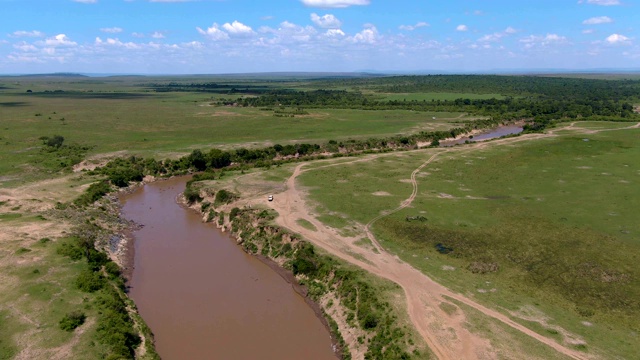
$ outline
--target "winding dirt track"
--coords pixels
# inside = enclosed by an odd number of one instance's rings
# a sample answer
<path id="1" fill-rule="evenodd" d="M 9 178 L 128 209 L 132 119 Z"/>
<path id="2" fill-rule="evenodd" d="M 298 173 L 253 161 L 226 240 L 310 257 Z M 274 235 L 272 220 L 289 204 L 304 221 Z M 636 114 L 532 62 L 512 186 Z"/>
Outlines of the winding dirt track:
<path id="1" fill-rule="evenodd" d="M 371 220 L 363 229 L 374 245 L 375 249 L 366 249 L 354 244 L 357 238 L 341 236 L 335 229 L 328 227 L 317 220 L 305 202 L 302 192 L 296 188 L 296 180 L 299 175 L 307 171 L 313 171 L 326 167 L 342 165 L 347 163 L 335 163 L 311 169 L 303 169 L 308 163 L 298 164 L 293 174 L 286 182 L 286 190 L 275 197 L 276 200 L 268 204 L 280 214 L 276 221 L 279 225 L 300 234 L 306 239 L 337 257 L 356 265 L 374 274 L 392 281 L 401 286 L 404 291 L 410 319 L 429 347 L 439 359 L 496 359 L 498 355 L 488 340 L 470 332 L 465 327 L 466 317 L 460 308 L 451 315 L 441 309 L 440 304 L 447 303 L 456 306 L 448 299 L 453 299 L 478 311 L 549 346 L 561 354 L 574 359 L 591 359 L 588 355 L 566 347 L 529 329 L 513 320 L 506 315 L 486 307 L 463 295 L 453 292 L 383 249 L 370 229 L 372 224 L 383 217 L 410 206 L 417 194 L 418 188 L 416 176 L 420 171 L 440 155 L 451 150 L 442 150 L 432 156 L 411 173 L 411 181 L 413 188 L 412 194 L 397 208 L 387 212 Z M 534 138 L 546 137 L 551 135 L 534 135 L 496 141 L 492 143 L 512 143 Z M 306 229 L 297 223 L 298 218 L 306 220 L 315 225 L 316 231 Z M 369 161 L 388 154 L 379 154 L 353 161 Z M 464 149 L 481 148 L 487 144 L 478 144 Z M 525 358 L 527 354 L 516 354 Z"/>

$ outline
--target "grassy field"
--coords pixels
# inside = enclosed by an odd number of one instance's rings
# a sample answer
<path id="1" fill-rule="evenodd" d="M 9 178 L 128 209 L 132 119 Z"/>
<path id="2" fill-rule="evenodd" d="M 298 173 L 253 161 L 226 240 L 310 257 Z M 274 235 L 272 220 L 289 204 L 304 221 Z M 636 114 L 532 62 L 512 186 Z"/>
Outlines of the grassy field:
<path id="1" fill-rule="evenodd" d="M 558 326 L 585 342 L 588 351 L 610 357 L 632 358 L 639 350 L 636 339 L 640 317 L 640 276 L 635 265 L 640 244 L 640 228 L 635 210 L 640 204 L 636 184 L 640 171 L 640 150 L 637 141 L 640 130 L 622 130 L 588 134 L 576 134 L 508 145 L 486 146 L 482 149 L 463 148 L 443 153 L 418 175 L 419 193 L 412 206 L 377 222 L 373 229 L 389 250 L 451 288 L 526 319 L 522 323 L 547 336 L 558 336 Z M 396 208 L 411 193 L 410 173 L 439 149 L 384 156 L 368 162 L 356 162 L 335 167 L 317 168 L 299 177 L 324 215 L 320 219 L 347 232 L 353 222 L 364 224 L 385 210 Z M 427 217 L 427 222 L 406 222 L 406 216 Z"/>
<path id="2" fill-rule="evenodd" d="M 22 358 L 42 358 L 53 355 L 74 354 L 86 359 L 100 359 L 104 350 L 95 342 L 96 310 L 92 304 L 97 294 L 83 292 L 77 289 L 74 283 L 77 274 L 87 267 L 86 263 L 81 261 L 72 262 L 56 253 L 57 243 L 36 241 L 28 247 L 18 245 L 10 246 L 3 244 L 2 262 L 2 288 L 5 289 L 0 296 L 0 301 L 3 305 L 2 328 L 0 332 L 0 359 L 11 359 L 21 351 Z M 87 320 L 79 332 L 68 332 L 59 328 L 59 321 L 70 311 L 81 311 L 87 314 Z M 16 342 L 21 344 L 20 348 L 15 346 Z"/>
<path id="3" fill-rule="evenodd" d="M 195 148 L 239 146 L 251 147 L 277 143 L 308 142 L 389 136 L 427 130 L 446 130 L 456 126 L 457 122 L 463 120 L 460 113 L 427 113 L 399 110 L 381 111 L 310 109 L 307 114 L 294 117 L 275 117 L 273 112 L 254 108 L 222 107 L 209 106 L 212 100 L 229 95 L 192 92 L 152 92 L 134 80 L 100 80 L 88 79 L 66 80 L 20 80 L 20 84 L 10 84 L 0 91 L 0 176 L 29 172 L 35 168 L 43 168 L 47 154 L 42 155 L 42 136 L 63 135 L 67 144 L 79 144 L 88 148 L 81 157 L 124 150 L 128 153 L 162 158 L 189 152 Z M 145 79 L 146 82 L 167 80 Z"/>

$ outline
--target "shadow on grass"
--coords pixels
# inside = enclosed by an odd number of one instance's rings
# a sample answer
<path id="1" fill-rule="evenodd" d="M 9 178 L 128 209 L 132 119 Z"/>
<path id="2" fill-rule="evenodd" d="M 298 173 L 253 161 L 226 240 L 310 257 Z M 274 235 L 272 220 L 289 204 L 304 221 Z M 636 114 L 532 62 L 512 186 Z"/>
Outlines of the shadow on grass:
<path id="1" fill-rule="evenodd" d="M 24 102 L 0 102 L 0 107 L 17 107 L 26 106 L 30 103 Z"/>
<path id="2" fill-rule="evenodd" d="M 35 92 L 26 94 L 29 96 L 34 96 L 46 98 L 60 98 L 83 99 L 102 99 L 125 100 L 133 100 L 159 96 L 155 94 L 145 94 L 121 92 L 109 93 L 76 92 L 56 91 L 52 92 Z"/>

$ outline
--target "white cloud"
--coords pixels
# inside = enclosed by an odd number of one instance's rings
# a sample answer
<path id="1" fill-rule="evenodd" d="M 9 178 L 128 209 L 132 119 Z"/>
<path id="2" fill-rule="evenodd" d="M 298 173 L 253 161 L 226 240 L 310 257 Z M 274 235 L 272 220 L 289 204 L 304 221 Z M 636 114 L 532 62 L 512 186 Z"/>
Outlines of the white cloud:
<path id="1" fill-rule="evenodd" d="M 375 26 L 370 25 L 364 29 L 360 32 L 353 36 L 351 40 L 356 43 L 364 43 L 373 44 L 378 40 L 379 36 L 377 29 Z"/>
<path id="2" fill-rule="evenodd" d="M 143 38 L 146 36 L 142 33 L 134 32 L 131 34 L 133 37 L 139 38 Z"/>
<path id="3" fill-rule="evenodd" d="M 369 5 L 371 0 L 300 0 L 303 4 L 309 7 L 328 8 L 343 8 L 356 5 Z"/>
<path id="4" fill-rule="evenodd" d="M 478 39 L 479 42 L 495 42 L 499 41 L 504 37 L 517 33 L 517 30 L 511 27 L 507 27 L 504 31 L 485 35 Z"/>
<path id="5" fill-rule="evenodd" d="M 249 35 L 254 33 L 254 32 L 251 27 L 247 26 L 242 23 L 237 21 L 233 21 L 232 23 L 225 23 L 222 27 L 226 30 L 228 34 L 232 35 L 243 36 Z"/>
<path id="6" fill-rule="evenodd" d="M 22 43 L 14 44 L 13 47 L 21 51 L 26 52 L 32 52 L 37 51 L 37 49 L 34 45 L 26 43 L 27 42 L 20 42 Z"/>
<path id="7" fill-rule="evenodd" d="M 201 34 L 206 36 L 214 40 L 224 40 L 229 38 L 229 35 L 227 33 L 220 29 L 218 24 L 214 23 L 213 25 L 205 30 L 204 30 L 199 27 L 197 27 L 197 31 Z"/>
<path id="8" fill-rule="evenodd" d="M 586 29 L 581 32 L 584 34 L 589 34 L 594 33 L 594 29 Z"/>
<path id="9" fill-rule="evenodd" d="M 456 27 L 456 31 L 458 31 L 463 32 L 468 31 L 468 27 L 466 25 L 462 24 Z"/>
<path id="10" fill-rule="evenodd" d="M 155 39 L 161 39 L 165 38 L 165 35 L 160 32 L 156 31 L 154 32 L 150 35 L 150 36 Z"/>
<path id="11" fill-rule="evenodd" d="M 192 41 L 190 42 L 181 44 L 183 45 L 181 46 L 188 48 L 199 49 L 203 48 L 203 44 L 200 42 L 196 41 Z"/>
<path id="12" fill-rule="evenodd" d="M 304 43 L 312 41 L 317 34 L 317 30 L 311 26 L 304 27 L 287 21 L 283 21 L 277 29 L 269 28 L 271 27 L 261 27 L 259 31 L 264 34 L 270 34 L 272 37 L 261 37 L 258 41 L 259 44 L 267 46 L 278 44 L 283 44 Z M 334 30 L 332 34 L 336 35 L 342 30 L 336 29 L 329 29 L 327 32 Z"/>
<path id="13" fill-rule="evenodd" d="M 606 42 L 613 45 L 624 44 L 629 44 L 631 40 L 630 38 L 620 34 L 612 34 L 605 39 Z"/>
<path id="14" fill-rule="evenodd" d="M 96 37 L 95 41 L 95 45 L 98 46 L 112 46 L 123 47 L 129 49 L 137 49 L 141 48 L 141 45 L 131 42 L 124 43 L 118 39 L 108 38 L 106 40 L 102 40 L 100 37 Z"/>
<path id="15" fill-rule="evenodd" d="M 412 31 L 418 28 L 431 26 L 428 23 L 424 22 L 419 22 L 414 25 L 400 25 L 399 28 L 401 30 Z"/>
<path id="16" fill-rule="evenodd" d="M 14 32 L 9 36 L 14 37 L 43 37 L 44 35 L 45 34 L 41 32 L 36 30 L 30 31 L 24 31 L 20 30 L 22 31 L 16 31 Z"/>
<path id="17" fill-rule="evenodd" d="M 118 27 L 113 27 L 109 28 L 101 28 L 100 31 L 107 33 L 119 33 L 123 31 L 123 29 Z"/>
<path id="18" fill-rule="evenodd" d="M 536 47 L 545 47 L 551 45 L 562 44 L 568 42 L 566 37 L 555 34 L 548 34 L 545 36 L 531 35 L 527 37 L 523 38 L 519 40 L 521 43 L 525 44 L 525 48 L 529 49 Z"/>
<path id="19" fill-rule="evenodd" d="M 606 16 L 601 16 L 599 17 L 594 17 L 584 20 L 582 23 L 586 25 L 595 25 L 599 24 L 612 23 L 613 21 L 612 19 Z"/>
<path id="20" fill-rule="evenodd" d="M 42 45 L 50 47 L 67 46 L 67 47 L 76 46 L 77 44 L 78 43 L 72 41 L 64 34 L 59 34 L 53 37 L 49 38 L 48 37 L 45 41 L 41 41 L 37 44 Z"/>
<path id="21" fill-rule="evenodd" d="M 612 6 L 621 5 L 621 2 L 618 0 L 581 0 L 577 2 L 580 4 L 586 3 L 589 4 L 604 6 Z"/>
<path id="22" fill-rule="evenodd" d="M 478 39 L 479 42 L 494 42 L 498 41 L 503 37 L 506 35 L 503 33 L 494 33 L 492 34 L 485 35 Z"/>
<path id="23" fill-rule="evenodd" d="M 310 16 L 312 22 L 318 26 L 322 28 L 332 29 L 336 29 L 341 28 L 342 22 L 333 15 L 331 14 L 326 14 L 322 16 L 317 15 L 316 13 L 312 13 Z"/>
<path id="24" fill-rule="evenodd" d="M 346 35 L 342 30 L 338 29 L 330 29 L 326 31 L 325 35 L 329 37 L 343 37 Z"/>

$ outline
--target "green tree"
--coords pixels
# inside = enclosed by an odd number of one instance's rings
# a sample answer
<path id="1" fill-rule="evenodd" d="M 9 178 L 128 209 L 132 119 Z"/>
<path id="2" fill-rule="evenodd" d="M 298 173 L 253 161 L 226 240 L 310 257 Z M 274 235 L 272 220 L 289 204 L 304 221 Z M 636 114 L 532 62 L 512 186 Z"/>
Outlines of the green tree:
<path id="1" fill-rule="evenodd" d="M 49 138 L 46 139 L 45 144 L 50 147 L 55 148 L 59 148 L 63 145 L 64 141 L 64 137 L 63 137 L 59 135 L 54 135 L 53 137 Z"/>

